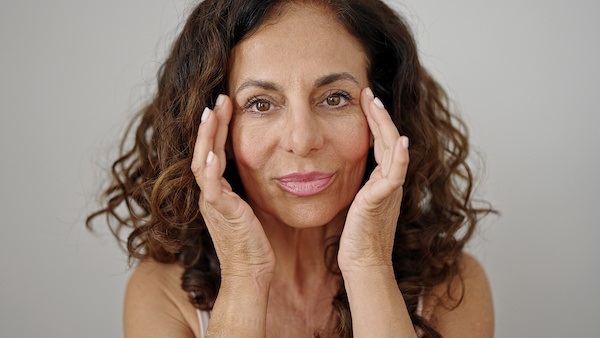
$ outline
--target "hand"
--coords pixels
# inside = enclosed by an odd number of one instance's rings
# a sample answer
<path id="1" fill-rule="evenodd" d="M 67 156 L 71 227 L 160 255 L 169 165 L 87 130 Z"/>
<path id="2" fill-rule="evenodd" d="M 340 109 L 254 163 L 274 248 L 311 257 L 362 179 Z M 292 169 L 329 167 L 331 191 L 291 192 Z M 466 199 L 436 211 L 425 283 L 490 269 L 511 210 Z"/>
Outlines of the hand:
<path id="1" fill-rule="evenodd" d="M 404 182 L 409 161 L 408 144 L 408 138 L 400 136 L 396 127 L 379 99 L 375 99 L 370 89 L 366 87 L 361 94 L 361 106 L 365 114 L 374 139 L 374 153 L 377 164 L 366 183 L 359 191 L 350 207 L 341 237 L 338 255 L 338 263 L 342 272 L 370 267 L 391 266 L 391 260 L 395 234 L 402 198 Z"/>
<path id="2" fill-rule="evenodd" d="M 260 222 L 249 205 L 236 194 L 232 190 L 229 184 L 222 176 L 225 170 L 226 161 L 225 148 L 229 124 L 232 114 L 232 102 L 228 96 L 219 95 L 214 111 L 206 108 L 203 113 L 194 150 L 191 169 L 201 190 L 199 201 L 199 207 L 214 244 L 221 268 L 221 275 L 225 278 L 229 276 L 247 277 L 273 273 L 275 268 L 275 260 L 273 251 Z"/>

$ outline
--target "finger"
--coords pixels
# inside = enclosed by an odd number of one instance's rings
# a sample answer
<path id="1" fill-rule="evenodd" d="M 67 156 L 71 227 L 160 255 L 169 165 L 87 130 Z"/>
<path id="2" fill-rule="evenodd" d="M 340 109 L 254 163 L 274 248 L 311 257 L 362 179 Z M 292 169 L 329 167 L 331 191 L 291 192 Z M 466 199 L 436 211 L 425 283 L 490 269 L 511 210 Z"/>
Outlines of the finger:
<path id="1" fill-rule="evenodd" d="M 365 115 L 370 129 L 371 135 L 373 139 L 381 137 L 381 134 L 378 126 L 373 119 L 371 111 L 370 102 L 374 99 L 374 95 L 371 89 L 368 87 L 362 90 L 360 100 L 360 104 L 363 111 Z"/>
<path id="2" fill-rule="evenodd" d="M 206 160 L 205 167 L 201 175 L 201 180 L 203 183 L 201 187 L 202 189 L 202 196 L 205 201 L 211 204 L 215 204 L 218 200 L 222 192 L 222 186 L 219 178 L 220 176 L 218 165 L 219 159 L 215 155 L 213 151 L 209 151 Z"/>
<path id="3" fill-rule="evenodd" d="M 404 184 L 409 163 L 409 139 L 405 136 L 400 136 L 396 142 L 391 160 L 391 164 L 388 173 L 385 178 L 389 185 L 396 189 L 400 187 Z"/>
<path id="4" fill-rule="evenodd" d="M 399 136 L 400 136 L 397 128 L 383 104 L 379 98 L 376 98 L 371 101 L 370 105 L 370 109 L 372 117 L 378 128 L 380 132 L 380 140 L 382 141 L 385 148 L 392 148 Z"/>
<path id="5" fill-rule="evenodd" d="M 392 149 L 399 135 L 398 131 L 388 112 L 383 106 L 380 99 L 376 98 L 369 88 L 365 88 L 361 96 L 361 106 L 367 118 L 368 123 L 374 138 L 374 144 L 376 155 L 376 161 L 380 164 L 383 159 L 383 155 L 386 149 Z"/>
<path id="6" fill-rule="evenodd" d="M 223 94 L 220 94 L 217 99 L 214 111 L 218 121 L 214 142 L 214 153 L 219 157 L 221 166 L 221 176 L 224 172 L 226 163 L 225 147 L 228 135 L 229 125 L 231 119 L 233 106 L 229 97 Z"/>
<path id="7" fill-rule="evenodd" d="M 375 160 L 381 168 L 381 175 L 387 175 L 391 164 L 391 159 L 394 147 L 399 135 L 398 131 L 388 112 L 383 106 L 382 102 L 377 98 L 375 98 L 371 90 L 366 87 L 364 94 L 361 98 L 361 103 L 374 138 L 374 150 Z"/>
<path id="8" fill-rule="evenodd" d="M 194 147 L 193 156 L 192 158 L 191 169 L 196 179 L 197 184 L 202 188 L 203 183 L 202 180 L 202 172 L 206 166 L 206 162 L 209 152 L 213 150 L 214 138 L 217 127 L 217 120 L 213 111 L 207 108 L 205 108 L 202 114 L 201 122 L 198 129 L 198 133 Z"/>
<path id="9" fill-rule="evenodd" d="M 378 204 L 384 201 L 389 196 L 396 192 L 401 191 L 405 181 L 409 162 L 408 139 L 406 136 L 402 136 L 397 141 L 394 147 L 393 155 L 391 157 L 391 162 L 389 170 L 387 174 L 379 179 L 372 182 L 369 191 L 369 195 L 368 199 L 374 204 Z"/>
<path id="10" fill-rule="evenodd" d="M 231 192 L 227 184 L 224 185 L 221 176 L 220 169 L 221 165 L 219 157 L 210 151 L 207 158 L 204 171 L 202 173 L 202 182 L 203 180 L 201 195 L 201 210 L 204 214 L 211 213 L 210 209 L 213 209 L 224 218 L 228 220 L 236 219 L 240 217 L 240 203 L 241 199 L 236 194 Z"/>

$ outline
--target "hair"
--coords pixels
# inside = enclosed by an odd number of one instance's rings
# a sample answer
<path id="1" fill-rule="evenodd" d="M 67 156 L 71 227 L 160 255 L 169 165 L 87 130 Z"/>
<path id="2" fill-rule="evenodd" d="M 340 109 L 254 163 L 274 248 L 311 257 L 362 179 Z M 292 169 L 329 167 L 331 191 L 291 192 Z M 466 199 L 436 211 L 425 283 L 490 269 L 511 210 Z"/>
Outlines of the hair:
<path id="1" fill-rule="evenodd" d="M 123 229 L 132 228 L 125 245 L 131 259 L 153 259 L 162 263 L 182 262 L 185 269 L 182 278 L 182 288 L 190 293 L 190 300 L 197 309 L 212 310 L 220 285 L 219 262 L 198 205 L 200 190 L 190 169 L 193 149 L 202 110 L 207 106 L 213 106 L 218 94 L 225 92 L 232 51 L 235 46 L 258 29 L 260 25 L 277 14 L 284 4 L 302 1 L 270 0 L 207 0 L 200 3 L 191 13 L 170 54 L 158 72 L 158 86 L 155 96 L 136 116 L 125 132 L 118 159 L 112 164 L 112 184 L 103 192 L 104 206 L 87 218 L 87 226 L 91 228 L 94 219 L 104 214 L 113 234 L 119 239 Z M 472 198 L 474 177 L 467 163 L 469 148 L 467 133 L 463 122 L 451 112 L 447 95 L 420 64 L 416 45 L 410 29 L 403 19 L 383 2 L 375 0 L 314 0 L 308 2 L 328 8 L 340 23 L 362 43 L 368 58 L 368 76 L 371 87 L 387 108 L 401 135 L 407 135 L 411 141 L 410 155 L 411 159 L 404 186 L 404 194 L 397 226 L 392 258 L 394 273 L 414 326 L 423 337 L 441 337 L 434 327 L 417 312 L 419 298 L 441 283 L 448 282 L 447 296 L 451 301 L 450 307 L 458 306 L 463 297 L 451 297 L 449 281 L 461 281 L 459 264 L 462 249 L 471 236 L 480 217 L 493 209 L 475 207 Z M 335 336 L 352 337 L 352 324 L 347 296 L 342 282 L 333 300 Z M 235 165 L 228 163 L 224 176 L 240 196 L 245 196 Z M 365 178 L 374 170 L 375 162 L 370 153 Z M 134 137 L 133 143 L 128 142 L 130 134 Z"/>

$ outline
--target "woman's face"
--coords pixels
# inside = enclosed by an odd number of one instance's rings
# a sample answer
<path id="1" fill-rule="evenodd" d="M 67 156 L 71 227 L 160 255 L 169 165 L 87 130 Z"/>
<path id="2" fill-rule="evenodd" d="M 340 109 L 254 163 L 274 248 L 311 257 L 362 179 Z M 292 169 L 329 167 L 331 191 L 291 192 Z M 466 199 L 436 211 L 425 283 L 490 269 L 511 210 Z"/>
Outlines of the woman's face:
<path id="1" fill-rule="evenodd" d="M 291 6 L 273 21 L 268 21 L 234 49 L 232 68 L 229 77 L 229 91 L 234 103 L 234 111 L 230 127 L 230 134 L 234 157 L 250 204 L 261 219 L 271 218 L 294 227 L 307 227 L 324 225 L 349 206 L 358 190 L 363 177 L 369 148 L 370 132 L 359 102 L 361 89 L 368 86 L 366 56 L 361 44 L 342 27 L 330 13 L 318 7 L 308 6 Z"/>

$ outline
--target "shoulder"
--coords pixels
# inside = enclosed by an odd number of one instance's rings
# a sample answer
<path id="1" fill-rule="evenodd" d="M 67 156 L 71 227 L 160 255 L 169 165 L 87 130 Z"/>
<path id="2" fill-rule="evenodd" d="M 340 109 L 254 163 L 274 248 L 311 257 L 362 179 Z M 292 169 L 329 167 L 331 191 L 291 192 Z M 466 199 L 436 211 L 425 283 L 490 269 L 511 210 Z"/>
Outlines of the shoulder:
<path id="1" fill-rule="evenodd" d="M 193 337 L 198 333 L 198 321 L 195 309 L 189 301 L 187 293 L 181 288 L 181 278 L 183 271 L 183 267 L 176 263 L 164 264 L 151 260 L 147 260 L 140 263 L 132 273 L 127 286 L 124 308 L 124 325 L 125 337 L 164 337 L 168 336 Z"/>
<path id="2" fill-rule="evenodd" d="M 430 294 L 425 297 L 424 316 L 429 319 L 436 329 L 446 337 L 494 337 L 494 312 L 490 285 L 484 269 L 477 259 L 468 254 L 462 254 L 459 263 L 460 271 L 458 276 L 435 287 Z"/>

